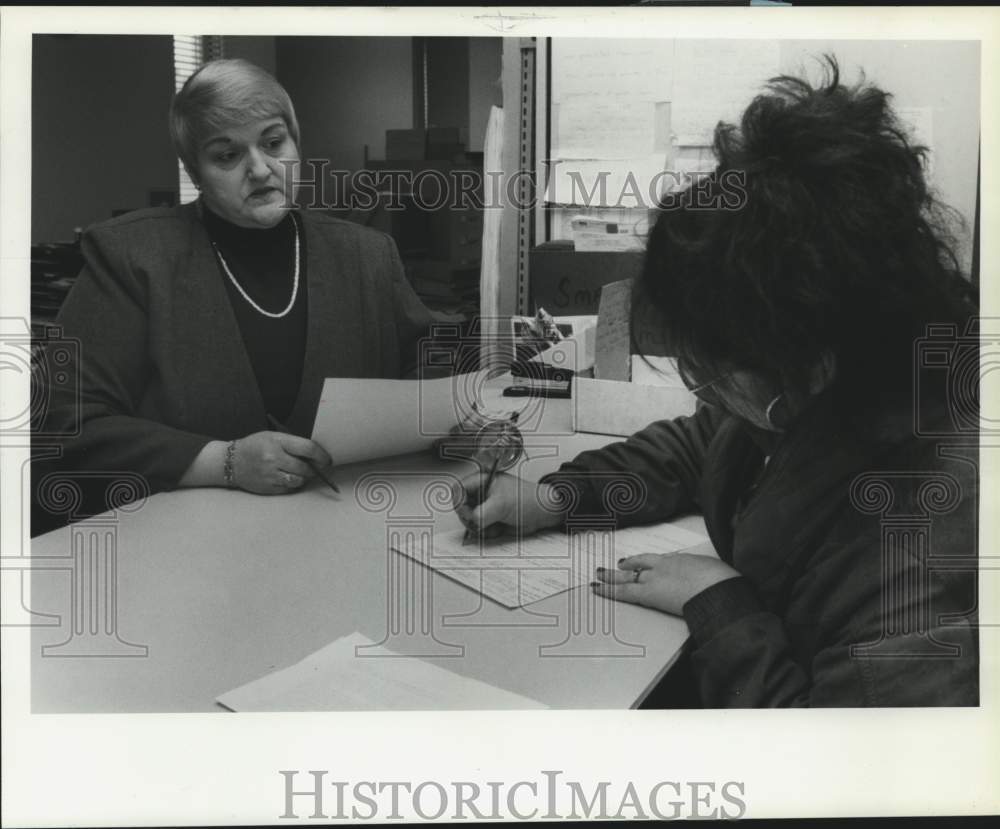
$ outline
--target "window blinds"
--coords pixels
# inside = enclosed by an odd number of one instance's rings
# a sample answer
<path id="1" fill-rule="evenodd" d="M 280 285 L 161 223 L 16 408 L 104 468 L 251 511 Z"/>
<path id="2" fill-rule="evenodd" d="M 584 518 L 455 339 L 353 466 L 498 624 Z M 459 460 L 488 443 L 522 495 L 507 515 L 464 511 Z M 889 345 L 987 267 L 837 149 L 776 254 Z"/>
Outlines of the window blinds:
<path id="1" fill-rule="evenodd" d="M 223 57 L 224 52 L 222 36 L 173 36 L 175 92 L 179 90 L 187 79 L 206 62 Z M 198 193 L 182 165 L 178 160 L 179 184 L 179 203 L 191 202 L 197 198 Z"/>

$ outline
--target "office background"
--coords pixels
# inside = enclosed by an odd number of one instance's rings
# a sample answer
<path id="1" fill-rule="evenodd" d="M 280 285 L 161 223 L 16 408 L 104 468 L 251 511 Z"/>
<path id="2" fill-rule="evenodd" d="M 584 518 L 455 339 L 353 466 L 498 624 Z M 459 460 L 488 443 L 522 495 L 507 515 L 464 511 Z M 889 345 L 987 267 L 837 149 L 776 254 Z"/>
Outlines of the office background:
<path id="1" fill-rule="evenodd" d="M 292 95 L 302 129 L 302 158 L 328 159 L 331 169 L 348 171 L 393 167 L 481 170 L 490 107 L 504 106 L 503 169 L 532 171 L 542 186 L 560 154 L 560 109 L 570 88 L 577 102 L 624 101 L 630 89 L 654 76 L 676 78 L 674 40 L 549 40 L 541 38 L 297 37 L 221 36 L 224 56 L 247 58 L 273 73 Z M 34 35 L 32 65 L 32 166 L 33 318 L 40 323 L 52 318 L 80 263 L 72 246 L 75 230 L 119 213 L 178 197 L 178 166 L 167 133 L 166 114 L 175 86 L 175 38 L 159 35 Z M 775 72 L 817 71 L 816 55 L 835 54 L 849 83 L 863 70 L 867 78 L 892 93 L 894 106 L 924 118 L 919 130 L 932 148 L 932 181 L 943 201 L 957 209 L 956 246 L 963 268 L 978 281 L 977 243 L 979 158 L 980 53 L 976 41 L 784 40 L 758 43 L 771 47 Z M 637 258 L 567 252 L 568 218 L 582 212 L 618 219 L 618 213 L 541 197 L 530 211 L 503 209 L 495 304 L 501 313 L 533 313 L 539 304 L 561 314 L 596 313 L 602 284 L 634 275 Z M 342 210 L 343 215 L 393 234 L 415 287 L 430 307 L 472 318 L 480 310 L 482 211 L 406 211 L 394 214 L 378 209 L 360 215 Z M 602 119 L 602 132 L 574 142 L 573 153 L 598 159 L 620 131 L 623 144 L 636 132 L 622 110 L 622 117 Z M 722 66 L 734 41 L 699 40 L 699 59 L 705 67 Z M 695 73 L 685 92 L 669 89 L 676 124 L 681 122 L 685 100 L 697 103 L 700 77 Z M 585 95 L 569 86 L 568 51 L 591 68 Z M 411 136 L 427 126 L 445 132 L 445 144 L 414 146 Z M 619 71 L 594 71 L 612 48 Z M 749 96 L 752 83 L 731 101 Z"/>
<path id="2" fill-rule="evenodd" d="M 32 242 L 69 240 L 75 228 L 108 218 L 114 210 L 147 206 L 150 188 L 177 186 L 177 163 L 167 131 L 167 111 L 174 88 L 173 38 L 155 35 L 36 35 L 32 45 Z M 242 37 L 224 37 L 225 56 L 246 58 L 273 73 L 287 89 L 295 105 L 303 137 L 302 158 L 326 158 L 343 170 L 358 170 L 364 163 L 366 145 L 370 159 L 385 159 L 385 130 L 413 128 L 420 109 L 414 100 L 422 80 L 415 58 L 421 39 L 397 37 Z M 468 150 L 481 153 L 489 107 L 500 104 L 500 38 L 431 38 L 428 65 L 428 122 L 466 129 Z"/>

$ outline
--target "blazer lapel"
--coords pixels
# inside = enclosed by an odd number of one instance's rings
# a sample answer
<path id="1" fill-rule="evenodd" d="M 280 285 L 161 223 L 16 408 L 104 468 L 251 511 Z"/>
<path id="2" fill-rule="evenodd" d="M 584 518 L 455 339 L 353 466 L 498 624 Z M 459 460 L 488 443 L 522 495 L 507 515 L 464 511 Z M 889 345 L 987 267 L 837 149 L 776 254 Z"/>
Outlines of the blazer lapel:
<path id="1" fill-rule="evenodd" d="M 200 217 L 200 203 L 190 205 L 191 230 L 189 252 L 176 281 L 182 312 L 174 315 L 174 333 L 176 348 L 185 355 L 180 369 L 188 375 L 192 395 L 214 399 L 218 404 L 211 408 L 218 412 L 211 426 L 211 434 L 231 434 L 237 437 L 266 428 L 264 405 L 236 318 L 220 276 L 217 260 Z"/>
<path id="2" fill-rule="evenodd" d="M 357 247 L 335 224 L 325 225 L 305 211 L 298 211 L 307 247 L 308 322 L 305 354 L 300 389 L 287 425 L 291 431 L 301 435 L 311 435 L 324 381 L 327 377 L 365 377 L 366 351 L 365 335 L 367 322 L 362 296 L 366 281 Z"/>

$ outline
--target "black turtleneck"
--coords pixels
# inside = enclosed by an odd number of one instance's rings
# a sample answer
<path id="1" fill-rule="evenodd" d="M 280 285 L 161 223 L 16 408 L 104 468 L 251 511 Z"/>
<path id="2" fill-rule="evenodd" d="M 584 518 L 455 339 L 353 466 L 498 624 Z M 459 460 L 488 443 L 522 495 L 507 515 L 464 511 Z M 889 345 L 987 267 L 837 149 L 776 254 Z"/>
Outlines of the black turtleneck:
<path id="1" fill-rule="evenodd" d="M 267 412 L 280 421 L 286 420 L 293 409 L 301 381 L 306 339 L 308 310 L 305 233 L 299 220 L 300 269 L 297 298 L 293 308 L 283 317 L 277 319 L 265 316 L 252 307 L 232 283 L 219 261 L 219 274 L 226 287 L 259 388 Z M 202 203 L 202 214 L 209 237 L 225 259 L 231 273 L 256 304 L 268 312 L 278 313 L 286 308 L 291 298 L 295 263 L 295 229 L 291 213 L 273 228 L 261 229 L 239 227 L 219 217 Z"/>

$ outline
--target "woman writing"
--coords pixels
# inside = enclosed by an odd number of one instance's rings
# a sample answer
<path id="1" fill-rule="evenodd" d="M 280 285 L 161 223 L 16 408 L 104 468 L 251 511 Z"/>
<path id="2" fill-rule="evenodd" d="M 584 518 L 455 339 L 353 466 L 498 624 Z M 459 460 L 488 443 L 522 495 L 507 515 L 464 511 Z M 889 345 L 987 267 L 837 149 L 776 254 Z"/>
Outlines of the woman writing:
<path id="1" fill-rule="evenodd" d="M 976 471 L 968 447 L 947 452 L 923 435 L 954 431 L 950 418 L 961 399 L 946 399 L 942 389 L 915 389 L 914 349 L 931 324 L 945 324 L 961 336 L 976 306 L 934 219 L 936 206 L 923 177 L 920 151 L 910 146 L 892 115 L 886 94 L 871 85 L 844 87 L 832 58 L 826 83 L 816 88 L 797 78 L 778 78 L 744 112 L 739 128 L 719 124 L 715 137 L 718 176 L 739 174 L 746 198 L 737 206 L 712 179 L 702 184 L 708 191 L 663 207 L 650 237 L 635 306 L 654 309 L 678 358 L 680 373 L 702 402 L 694 416 L 655 423 L 625 441 L 579 455 L 533 488 L 507 475 L 497 478 L 485 503 L 474 506 L 479 478 L 469 478 L 457 512 L 470 529 L 532 532 L 565 521 L 567 509 L 583 515 L 603 512 L 601 490 L 616 473 L 640 477 L 647 497 L 637 510 L 615 514 L 618 526 L 666 520 L 683 512 L 701 511 L 719 558 L 681 553 L 632 557 L 596 574 L 592 589 L 597 595 L 686 617 L 693 638 L 688 671 L 695 705 L 707 706 L 976 705 L 978 698 L 975 580 L 967 561 L 976 554 Z M 883 520 L 927 531 L 912 549 L 884 529 Z M 541 507 L 561 502 L 563 513 Z M 940 562 L 928 573 L 927 555 Z M 965 405 L 979 398 L 969 389 Z"/>
<path id="2" fill-rule="evenodd" d="M 81 341 L 81 402 L 57 398 L 49 414 L 49 428 L 61 432 L 78 417 L 79 435 L 65 442 L 62 468 L 136 472 L 146 477 L 153 491 L 189 486 L 226 485 L 268 495 L 294 491 L 332 460 L 308 438 L 325 377 L 399 377 L 414 364 L 416 340 L 435 319 L 408 285 L 393 241 L 383 234 L 319 214 L 292 209 L 300 130 L 287 92 L 267 72 L 242 60 L 218 60 L 201 67 L 175 96 L 170 113 L 170 131 L 176 151 L 202 197 L 178 208 L 136 211 L 91 228 L 82 239 L 85 268 L 58 317 L 65 335 Z M 290 434 L 274 431 L 268 423 L 283 422 Z"/>

